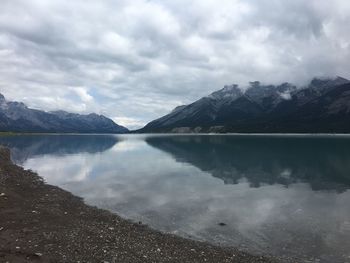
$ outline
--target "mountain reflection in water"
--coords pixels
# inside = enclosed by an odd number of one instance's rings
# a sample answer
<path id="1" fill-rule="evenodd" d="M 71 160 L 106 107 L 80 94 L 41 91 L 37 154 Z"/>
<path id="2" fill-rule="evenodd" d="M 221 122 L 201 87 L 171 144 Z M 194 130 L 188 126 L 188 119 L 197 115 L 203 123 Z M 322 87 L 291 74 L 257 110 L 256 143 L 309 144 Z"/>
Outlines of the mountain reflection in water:
<path id="1" fill-rule="evenodd" d="M 243 178 L 247 179 L 251 187 L 258 187 L 264 184 L 282 184 L 286 186 L 299 182 L 309 183 L 313 190 L 331 190 L 344 191 L 350 187 L 350 140 L 344 140 L 343 138 L 311 137 L 276 137 L 254 136 L 193 136 L 156 137 L 150 137 L 146 139 L 147 143 L 170 154 L 179 162 L 189 163 L 229 184 L 238 184 Z"/>
<path id="2" fill-rule="evenodd" d="M 0 136 L 0 144 L 11 149 L 11 157 L 16 163 L 20 164 L 24 163 L 27 159 L 42 155 L 63 155 L 83 153 L 94 153 L 103 152 L 113 147 L 118 141 L 117 137 L 110 135 L 22 135 L 18 136 Z"/>

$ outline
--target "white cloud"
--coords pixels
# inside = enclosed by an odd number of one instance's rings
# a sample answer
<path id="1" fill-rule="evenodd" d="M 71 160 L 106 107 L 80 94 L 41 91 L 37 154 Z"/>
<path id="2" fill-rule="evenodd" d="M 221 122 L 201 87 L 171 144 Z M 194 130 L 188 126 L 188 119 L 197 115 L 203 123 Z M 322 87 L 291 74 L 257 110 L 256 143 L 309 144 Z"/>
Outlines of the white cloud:
<path id="1" fill-rule="evenodd" d="M 295 1 L 273 0 L 224 0 L 219 2 L 214 0 L 175 1 L 165 0 L 146 1 L 106 0 L 101 1 L 35 0 L 3 0 L 0 12 L 0 91 L 10 99 L 23 100 L 30 106 L 48 110 L 60 108 L 78 112 L 95 112 L 119 119 L 131 127 L 141 126 L 147 122 L 166 113 L 179 104 L 188 103 L 220 88 L 225 84 L 237 83 L 243 85 L 250 81 L 259 80 L 264 83 L 293 82 L 300 85 L 316 75 L 339 75 L 350 78 L 350 37 L 348 26 L 350 22 L 350 5 L 348 0 L 329 1 L 325 0 Z"/>
<path id="2" fill-rule="evenodd" d="M 144 121 L 136 119 L 127 117 L 115 117 L 111 119 L 121 125 L 126 127 L 130 127 L 130 129 L 135 129 L 142 126 Z"/>
<path id="3" fill-rule="evenodd" d="M 93 100 L 93 98 L 84 87 L 72 87 L 71 89 L 78 95 L 81 101 L 88 103 L 88 102 L 92 102 Z"/>

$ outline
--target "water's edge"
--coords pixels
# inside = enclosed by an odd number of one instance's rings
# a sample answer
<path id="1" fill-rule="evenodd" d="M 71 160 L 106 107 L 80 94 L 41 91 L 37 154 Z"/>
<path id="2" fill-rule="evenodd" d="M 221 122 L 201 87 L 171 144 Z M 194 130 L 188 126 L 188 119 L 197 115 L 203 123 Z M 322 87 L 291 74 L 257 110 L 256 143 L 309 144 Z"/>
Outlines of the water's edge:
<path id="1" fill-rule="evenodd" d="M 151 254 L 141 258 L 161 262 L 162 260 L 157 252 L 156 257 L 152 254 L 154 247 L 158 247 L 164 257 L 169 254 L 174 261 L 191 262 L 198 260 L 203 260 L 206 256 L 210 262 L 223 262 L 228 259 L 240 262 L 277 262 L 283 259 L 279 259 L 268 256 L 255 256 L 231 247 L 224 247 L 212 245 L 206 242 L 198 241 L 167 233 L 164 233 L 141 224 L 132 222 L 106 210 L 87 205 L 82 198 L 76 196 L 58 187 L 50 185 L 45 183 L 40 175 L 31 171 L 26 171 L 21 167 L 12 163 L 10 156 L 10 150 L 4 147 L 0 146 L 0 175 L 1 183 L 5 182 L 2 188 L 0 183 L 0 192 L 4 192 L 12 207 L 11 193 L 7 194 L 9 187 L 13 191 L 18 191 L 15 195 L 20 195 L 24 192 L 30 192 L 36 195 L 36 189 L 31 189 L 31 184 L 38 184 L 41 191 L 48 192 L 47 196 L 52 194 L 53 188 L 55 192 L 55 197 L 51 197 L 49 204 L 41 201 L 41 205 L 47 210 L 61 199 L 65 199 L 65 203 L 73 210 L 82 206 L 92 214 L 94 218 L 104 227 L 110 225 L 109 229 L 112 235 L 120 236 L 121 232 L 130 238 L 134 232 L 142 239 L 147 250 L 142 253 L 146 254 L 151 253 Z M 68 221 L 77 219 L 81 220 L 81 218 L 70 218 L 66 215 L 74 216 L 74 211 L 70 211 L 66 208 L 63 215 L 56 217 L 59 222 L 46 222 L 46 218 L 39 215 L 53 212 L 49 210 L 42 213 L 39 208 L 35 211 L 39 216 L 38 224 L 43 226 L 49 223 L 52 231 L 61 224 L 59 221 L 63 216 Z M 68 232 L 75 232 L 79 228 L 87 228 L 90 232 L 91 230 L 88 224 L 92 222 L 84 222 L 83 226 L 64 222 L 64 228 L 69 229 Z M 74 243 L 69 242 L 72 240 L 59 240 L 55 245 L 61 245 L 57 250 L 64 250 L 64 247 L 74 247 Z M 89 234 L 89 238 L 97 238 L 95 247 L 100 250 L 106 245 L 98 238 L 98 232 L 95 237 Z M 36 204 L 37 200 L 26 197 L 26 205 L 31 204 Z M 22 181 L 14 184 L 6 185 L 8 178 Z M 5 212 L 0 219 L 1 226 L 4 226 L 2 220 L 9 220 Z M 121 249 L 117 244 L 109 250 L 118 250 L 119 253 Z M 119 221 L 119 225 L 120 229 L 114 229 L 116 223 L 108 221 Z M 35 229 L 35 235 L 40 235 L 43 230 Z M 6 244 L 17 243 L 21 243 L 10 239 Z M 34 240 L 36 239 L 29 234 L 24 237 Z M 50 252 L 46 251 L 45 253 L 39 253 L 50 257 Z M 29 182 L 21 180 L 23 176 L 30 180 Z M 27 229 L 32 226 L 26 224 L 27 232 L 32 233 Z M 79 237 L 81 242 L 85 242 L 85 238 Z M 90 251 L 86 251 L 83 255 L 88 255 Z M 23 212 L 30 207 L 23 207 Z M 45 251 L 46 247 L 42 247 L 41 251 Z M 126 240 L 132 243 L 136 240 Z M 282 262 L 289 262 L 286 258 Z M 108 214 L 108 220 L 106 220 L 106 214 Z M 136 254 L 141 251 L 134 251 Z M 56 258 L 58 255 L 51 255 Z M 12 217 L 16 214 L 12 212 Z M 0 246 L 1 250 L 5 250 Z M 18 226 L 21 228 L 25 226 Z"/>

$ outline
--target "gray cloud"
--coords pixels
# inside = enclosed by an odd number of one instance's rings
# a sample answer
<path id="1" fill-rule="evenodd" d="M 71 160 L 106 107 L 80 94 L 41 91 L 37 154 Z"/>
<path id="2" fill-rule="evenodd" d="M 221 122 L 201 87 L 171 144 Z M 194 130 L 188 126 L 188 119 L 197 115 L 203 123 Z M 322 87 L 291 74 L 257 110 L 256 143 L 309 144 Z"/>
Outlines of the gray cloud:
<path id="1" fill-rule="evenodd" d="M 106 0 L 102 1 L 82 0 L 73 1 L 57 0 L 47 1 L 3 0 L 0 15 L 0 91 L 9 98 L 24 101 L 30 106 L 46 110 L 63 109 L 78 112 L 96 112 L 104 114 L 131 128 L 139 127 L 149 121 L 166 113 L 179 104 L 188 103 L 221 87 L 225 84 L 236 83 L 243 85 L 255 79 L 266 83 L 291 82 L 301 85 L 314 76 L 339 75 L 350 78 L 350 36 L 348 26 L 350 22 L 350 3 L 346 0 L 329 1 L 325 0 L 296 1 L 270 0 L 224 0 L 219 3 L 214 0 L 177 1 L 163 0 L 146 1 Z"/>

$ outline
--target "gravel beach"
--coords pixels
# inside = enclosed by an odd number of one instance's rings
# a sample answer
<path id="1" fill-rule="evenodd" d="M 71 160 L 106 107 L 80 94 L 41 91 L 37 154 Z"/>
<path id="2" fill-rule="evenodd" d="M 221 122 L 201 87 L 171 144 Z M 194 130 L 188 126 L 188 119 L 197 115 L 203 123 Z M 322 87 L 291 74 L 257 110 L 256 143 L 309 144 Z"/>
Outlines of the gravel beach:
<path id="1" fill-rule="evenodd" d="M 83 200 L 57 187 L 46 184 L 38 175 L 13 164 L 10 159 L 10 153 L 8 149 L 0 147 L 0 262 L 139 262 L 278 262 L 275 259 L 251 255 L 232 248 L 223 248 L 159 232 L 144 225 L 131 222 L 107 211 L 86 205 Z"/>

